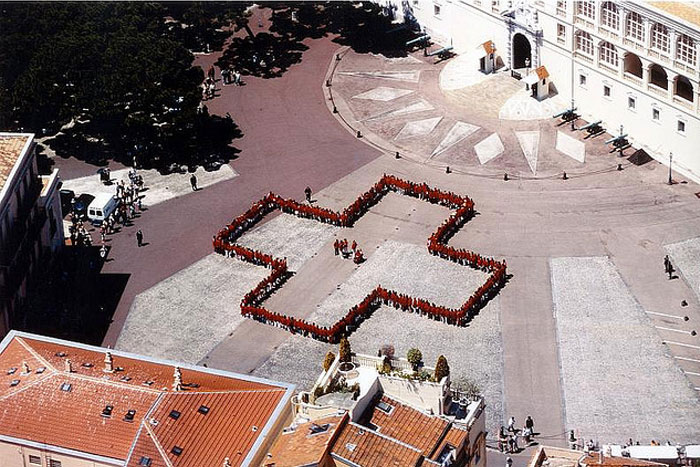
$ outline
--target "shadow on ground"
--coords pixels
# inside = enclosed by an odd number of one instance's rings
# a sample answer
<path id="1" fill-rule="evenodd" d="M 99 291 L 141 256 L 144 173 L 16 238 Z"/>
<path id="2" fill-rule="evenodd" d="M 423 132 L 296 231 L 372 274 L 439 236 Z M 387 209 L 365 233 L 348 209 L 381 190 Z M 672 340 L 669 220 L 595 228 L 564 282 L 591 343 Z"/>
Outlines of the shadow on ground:
<path id="1" fill-rule="evenodd" d="M 78 247 L 66 246 L 54 266 L 31 290 L 16 328 L 24 331 L 96 345 L 101 345 L 120 299 L 131 274 L 106 274 L 101 272 L 103 262 L 99 256 L 99 247 Z"/>

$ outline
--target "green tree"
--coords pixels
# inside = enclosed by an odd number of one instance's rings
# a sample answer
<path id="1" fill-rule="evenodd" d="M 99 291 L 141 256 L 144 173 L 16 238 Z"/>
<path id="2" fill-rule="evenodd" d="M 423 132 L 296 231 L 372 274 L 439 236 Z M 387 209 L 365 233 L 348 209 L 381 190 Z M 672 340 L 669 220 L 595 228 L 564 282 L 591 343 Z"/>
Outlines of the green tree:
<path id="1" fill-rule="evenodd" d="M 450 371 L 448 363 L 446 358 L 444 355 L 440 355 L 437 360 L 435 368 L 434 377 L 435 381 L 438 382 L 442 381 L 443 378 L 449 375 Z"/>
<path id="2" fill-rule="evenodd" d="M 407 359 L 409 363 L 413 366 L 414 372 L 418 367 L 422 360 L 422 354 L 420 350 L 416 348 L 410 348 L 407 353 Z"/>
<path id="3" fill-rule="evenodd" d="M 340 338 L 339 347 L 339 358 L 340 362 L 350 362 L 352 358 L 352 352 L 349 340 L 344 336 Z"/>
<path id="4" fill-rule="evenodd" d="M 328 371 L 335 359 L 335 355 L 332 351 L 328 351 L 324 358 L 323 367 L 324 371 Z"/>

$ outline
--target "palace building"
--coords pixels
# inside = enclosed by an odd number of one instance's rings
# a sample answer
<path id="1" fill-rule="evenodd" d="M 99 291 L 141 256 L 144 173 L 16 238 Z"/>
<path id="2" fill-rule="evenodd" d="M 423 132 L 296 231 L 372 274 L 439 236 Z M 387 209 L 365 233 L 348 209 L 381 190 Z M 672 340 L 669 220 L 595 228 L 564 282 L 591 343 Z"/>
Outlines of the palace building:
<path id="1" fill-rule="evenodd" d="M 17 313 L 40 272 L 45 269 L 64 243 L 61 206 L 59 193 L 60 183 L 57 168 L 48 176 L 40 176 L 38 172 L 34 134 L 0 133 L 0 336 L 5 335 L 11 327 L 16 327 L 18 319 Z"/>
<path id="2" fill-rule="evenodd" d="M 572 99 L 579 115 L 587 121 L 600 121 L 610 134 L 618 136 L 621 125 L 631 143 L 666 165 L 672 160 L 672 169 L 700 183 L 700 120 L 699 116 L 700 70 L 698 47 L 700 40 L 700 2 L 624 0 L 615 1 L 533 0 L 504 1 L 500 0 L 387 0 L 382 2 L 396 19 L 414 22 L 440 46 L 452 45 L 457 54 L 475 54 L 474 67 L 489 72 L 492 67 L 499 71 L 511 70 L 514 75 L 523 77 L 544 65 L 548 73 L 550 89 L 568 100 Z"/>

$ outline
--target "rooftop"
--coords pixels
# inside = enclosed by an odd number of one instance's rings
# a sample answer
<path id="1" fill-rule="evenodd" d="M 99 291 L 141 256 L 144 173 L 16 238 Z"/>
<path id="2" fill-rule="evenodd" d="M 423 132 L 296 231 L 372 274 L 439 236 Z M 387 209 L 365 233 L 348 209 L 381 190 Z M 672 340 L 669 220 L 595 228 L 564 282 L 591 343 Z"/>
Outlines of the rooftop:
<path id="1" fill-rule="evenodd" d="M 129 466 L 137 466 L 143 457 L 151 458 L 151 467 L 163 465 L 184 466 L 219 465 L 228 457 L 232 466 L 242 465 L 249 454 L 256 452 L 262 436 L 278 417 L 291 394 L 293 386 L 231 373 L 190 366 L 177 367 L 175 363 L 13 331 L 0 343 L 0 436 L 11 437 L 21 444 L 43 444 L 47 450 L 64 449 L 84 458 L 126 461 Z M 113 371 L 109 371 L 108 359 Z"/>
<path id="2" fill-rule="evenodd" d="M 686 21 L 696 26 L 700 26 L 700 2 L 694 1 L 647 1 L 648 4 L 671 15 Z"/>
<path id="3" fill-rule="evenodd" d="M 274 467 L 292 467 L 309 465 L 320 461 L 329 449 L 330 445 L 334 439 L 334 435 L 341 430 L 349 418 L 347 414 L 325 417 L 314 421 L 301 424 L 292 429 L 285 430 L 275 441 L 268 454 L 264 465 L 274 465 Z"/>
<path id="4" fill-rule="evenodd" d="M 26 134 L 0 133 L 0 191 L 8 179 L 15 164 L 21 155 L 23 149 L 30 138 L 30 135 Z"/>

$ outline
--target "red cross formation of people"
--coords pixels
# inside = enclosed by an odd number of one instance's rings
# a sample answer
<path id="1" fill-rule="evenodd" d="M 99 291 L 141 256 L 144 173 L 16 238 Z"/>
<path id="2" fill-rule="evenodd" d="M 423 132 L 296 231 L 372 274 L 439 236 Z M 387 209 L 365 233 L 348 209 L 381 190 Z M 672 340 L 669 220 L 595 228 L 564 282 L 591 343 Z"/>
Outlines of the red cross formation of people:
<path id="1" fill-rule="evenodd" d="M 213 237 L 214 250 L 218 253 L 270 268 L 272 272 L 243 297 L 241 304 L 241 312 L 243 316 L 326 342 L 336 343 L 348 330 L 348 326 L 357 326 L 382 304 L 392 306 L 403 311 L 415 313 L 454 325 L 465 325 L 498 291 L 506 281 L 506 262 L 484 257 L 472 251 L 447 246 L 448 240 L 474 215 L 474 203 L 470 198 L 430 187 L 424 183 L 420 184 L 403 180 L 392 175 L 385 174 L 382 178 L 340 213 L 331 210 L 282 198 L 270 192 L 243 214 L 237 217 Z M 266 309 L 262 305 L 272 292 L 283 285 L 289 275 L 286 260 L 276 258 L 269 254 L 235 244 L 237 239 L 275 209 L 298 216 L 342 227 L 350 227 L 389 191 L 395 192 L 444 206 L 454 211 L 436 230 L 428 239 L 428 251 L 432 254 L 453 262 L 490 273 L 488 279 L 458 309 L 444 307 L 423 299 L 413 297 L 386 289 L 379 285 L 360 302 L 349 309 L 346 315 L 330 327 L 322 326 Z M 353 260 L 357 263 L 365 260 L 354 239 L 352 243 Z M 348 248 L 346 239 L 334 241 L 334 249 L 337 255 Z"/>

